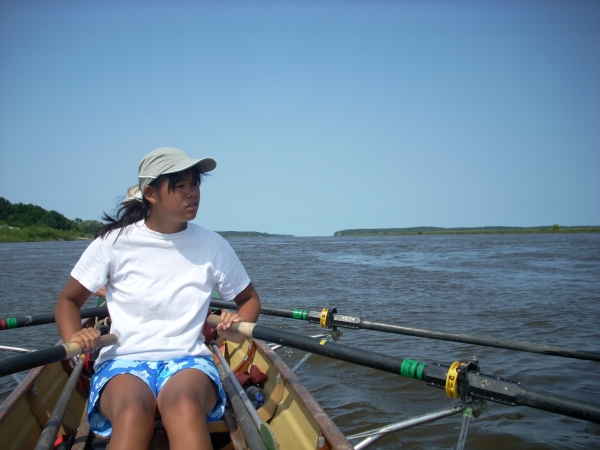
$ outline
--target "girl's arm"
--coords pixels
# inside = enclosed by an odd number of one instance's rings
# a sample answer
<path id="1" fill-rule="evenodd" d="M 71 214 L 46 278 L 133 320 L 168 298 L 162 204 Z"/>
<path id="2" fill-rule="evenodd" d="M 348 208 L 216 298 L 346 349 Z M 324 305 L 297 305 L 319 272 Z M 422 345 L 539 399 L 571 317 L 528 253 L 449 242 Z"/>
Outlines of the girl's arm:
<path id="1" fill-rule="evenodd" d="M 82 329 L 81 324 L 80 308 L 84 304 L 91 294 L 80 282 L 71 277 L 69 281 L 59 296 L 55 309 L 55 318 L 59 331 L 64 342 L 73 342 L 79 344 L 86 353 L 94 350 L 99 346 L 100 340 L 100 332 L 92 328 L 86 328 Z"/>
<path id="2" fill-rule="evenodd" d="M 242 342 L 246 338 L 239 333 L 229 330 L 232 324 L 238 322 L 256 322 L 260 313 L 260 300 L 256 290 L 251 283 L 247 287 L 236 296 L 234 300 L 237 306 L 237 312 L 235 313 L 228 311 L 222 311 L 220 324 L 216 328 L 219 335 L 224 338 L 236 342 Z"/>

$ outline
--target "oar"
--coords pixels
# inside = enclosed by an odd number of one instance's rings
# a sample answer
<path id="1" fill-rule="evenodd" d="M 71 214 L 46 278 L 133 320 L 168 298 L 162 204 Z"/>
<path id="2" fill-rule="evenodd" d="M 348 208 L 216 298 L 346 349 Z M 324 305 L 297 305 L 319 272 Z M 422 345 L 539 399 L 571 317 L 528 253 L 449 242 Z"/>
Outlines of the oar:
<path id="1" fill-rule="evenodd" d="M 600 361 L 600 353 L 559 346 L 538 344 L 528 342 L 458 333 L 373 322 L 356 317 L 334 313 L 326 309 L 321 312 L 300 309 L 288 310 L 261 305 L 261 314 L 307 321 L 311 323 L 319 323 L 326 328 L 337 327 L 356 329 L 364 329 L 463 343 L 498 348 L 572 358 L 574 359 Z M 0 319 L 0 330 L 53 323 L 55 321 L 53 313 L 34 316 L 26 316 Z M 108 316 L 108 310 L 106 306 L 95 308 L 87 308 L 80 310 L 81 318 L 99 317 L 103 318 Z M 235 308 L 231 302 L 215 299 L 211 299 L 211 306 L 217 308 Z"/>
<path id="2" fill-rule="evenodd" d="M 83 353 L 82 349 L 77 343 L 63 343 L 50 348 L 34 351 L 29 353 L 0 360 L 0 377 L 54 362 L 61 361 L 68 358 L 79 355 Z M 100 348 L 108 346 L 117 343 L 117 336 L 113 334 L 108 334 L 100 337 Z"/>
<path id="3" fill-rule="evenodd" d="M 445 389 L 448 396 L 452 398 L 464 398 L 473 397 L 513 406 L 527 406 L 593 422 L 600 423 L 600 405 L 576 401 L 566 397 L 539 391 L 523 386 L 517 382 L 469 370 L 468 367 L 455 362 L 450 367 L 436 363 L 427 363 L 406 359 L 399 359 L 385 355 L 324 340 L 318 341 L 311 338 L 286 331 L 246 322 L 232 324 L 232 329 L 250 338 L 254 338 L 276 343 L 325 356 L 424 381 L 429 385 Z M 207 320 L 215 328 L 219 322 L 219 316 L 209 316 Z"/>
<path id="4" fill-rule="evenodd" d="M 261 439 L 267 449 L 268 450 L 277 450 L 279 447 L 274 433 L 270 426 L 261 419 L 245 391 L 222 354 L 217 344 L 213 340 L 211 347 L 217 356 L 219 361 L 217 363 L 225 372 L 225 376 L 229 381 L 241 399 L 250 417 L 259 433 Z"/>
<path id="5" fill-rule="evenodd" d="M 0 350 L 2 350 L 20 353 L 29 353 L 35 351 L 33 350 L 16 347 L 13 347 L 0 345 Z"/>
<path id="6" fill-rule="evenodd" d="M 33 316 L 25 316 L 4 318 L 0 318 L 0 330 L 4 330 L 32 326 L 54 323 L 55 321 L 54 313 L 47 313 Z M 103 318 L 108 316 L 108 310 L 106 306 L 103 307 L 80 309 L 81 319 L 85 318 L 96 317 Z"/>
<path id="7" fill-rule="evenodd" d="M 225 370 L 220 360 L 215 362 L 227 396 L 234 411 L 235 415 L 235 419 L 241 430 L 247 445 L 252 450 L 267 450 L 267 449 L 258 431 L 254 425 L 254 423 L 240 396 L 227 375 Z"/>
<path id="8" fill-rule="evenodd" d="M 54 448 L 54 442 L 56 438 L 58 430 L 61 425 L 67 409 L 83 368 L 85 358 L 80 356 L 63 390 L 47 423 L 42 432 L 34 450 L 49 450 Z"/>
<path id="9" fill-rule="evenodd" d="M 267 307 L 261 304 L 261 314 L 269 315 L 307 321 L 313 323 L 319 323 L 324 327 L 330 328 L 334 326 L 339 327 L 357 329 L 365 329 L 413 336 L 499 348 L 585 360 L 600 361 L 600 353 L 559 346 L 537 344 L 528 342 L 481 336 L 410 327 L 366 321 L 358 317 L 338 314 L 326 309 L 321 312 L 299 309 L 289 310 Z M 211 306 L 222 308 L 231 308 L 231 302 L 212 299 Z"/>

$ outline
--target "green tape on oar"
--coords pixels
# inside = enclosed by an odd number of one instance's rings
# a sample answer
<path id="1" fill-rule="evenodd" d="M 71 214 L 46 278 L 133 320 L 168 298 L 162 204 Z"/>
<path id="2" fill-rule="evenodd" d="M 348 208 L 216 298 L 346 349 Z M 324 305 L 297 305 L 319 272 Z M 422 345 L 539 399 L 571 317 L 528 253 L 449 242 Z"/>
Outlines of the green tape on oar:
<path id="1" fill-rule="evenodd" d="M 271 427 L 267 424 L 263 422 L 260 426 L 259 430 L 259 434 L 263 442 L 268 450 L 278 450 L 279 448 L 275 435 Z"/>
<path id="2" fill-rule="evenodd" d="M 0 319 L 0 330 L 5 330 L 17 328 L 20 326 L 24 326 L 24 324 L 26 324 L 28 320 L 31 320 L 31 317 L 19 318 L 13 318 L 15 317 L 11 318 Z M 20 320 L 21 324 L 19 322 Z"/>
<path id="3" fill-rule="evenodd" d="M 423 380 L 423 375 L 424 369 L 426 364 L 418 361 L 408 359 L 404 359 L 401 364 L 400 369 L 400 374 L 403 376 L 420 380 Z"/>
<path id="4" fill-rule="evenodd" d="M 294 309 L 292 315 L 293 318 L 295 319 L 302 320 L 306 320 L 307 318 L 308 311 L 306 310 L 298 309 Z"/>

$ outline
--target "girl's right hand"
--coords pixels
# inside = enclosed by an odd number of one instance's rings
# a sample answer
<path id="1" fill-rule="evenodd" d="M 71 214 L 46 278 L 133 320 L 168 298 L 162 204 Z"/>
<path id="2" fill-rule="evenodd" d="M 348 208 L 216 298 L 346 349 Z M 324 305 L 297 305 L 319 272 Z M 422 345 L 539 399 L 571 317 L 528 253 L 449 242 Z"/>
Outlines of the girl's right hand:
<path id="1" fill-rule="evenodd" d="M 246 339 L 246 337 L 240 333 L 230 329 L 233 324 L 244 321 L 243 317 L 240 316 L 236 313 L 226 310 L 222 310 L 220 317 L 220 322 L 216 328 L 218 335 L 227 340 L 238 343 L 243 343 Z"/>
<path id="2" fill-rule="evenodd" d="M 100 338 L 101 334 L 100 331 L 92 328 L 83 328 L 83 329 L 73 334 L 69 340 L 69 342 L 73 343 L 77 343 L 82 349 L 84 353 L 89 353 L 95 350 L 99 347 L 100 343 Z"/>

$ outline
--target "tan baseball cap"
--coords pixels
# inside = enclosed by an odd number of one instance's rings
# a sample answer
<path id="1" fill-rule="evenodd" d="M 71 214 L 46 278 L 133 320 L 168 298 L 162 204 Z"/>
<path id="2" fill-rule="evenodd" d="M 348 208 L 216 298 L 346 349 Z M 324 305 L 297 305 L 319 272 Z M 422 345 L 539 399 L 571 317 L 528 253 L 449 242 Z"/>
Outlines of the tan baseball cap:
<path id="1" fill-rule="evenodd" d="M 140 162 L 138 172 L 138 184 L 141 192 L 144 187 L 155 179 L 162 175 L 179 172 L 190 168 L 196 166 L 201 173 L 210 172 L 216 168 L 216 161 L 211 158 L 191 159 L 182 151 L 176 148 L 164 147 L 152 151 L 145 156 Z"/>

